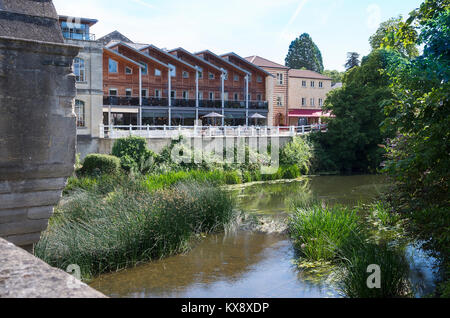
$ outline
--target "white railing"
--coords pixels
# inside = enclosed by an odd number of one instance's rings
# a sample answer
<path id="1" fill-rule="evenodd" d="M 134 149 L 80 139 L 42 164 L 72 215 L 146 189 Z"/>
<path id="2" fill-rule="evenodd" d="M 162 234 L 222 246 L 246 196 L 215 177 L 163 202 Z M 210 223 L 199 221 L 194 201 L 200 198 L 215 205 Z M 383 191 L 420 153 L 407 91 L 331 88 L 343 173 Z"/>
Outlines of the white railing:
<path id="1" fill-rule="evenodd" d="M 131 125 L 127 126 L 109 125 L 111 126 L 100 125 L 100 138 L 116 139 L 131 136 L 138 136 L 146 138 L 176 138 L 180 136 L 189 137 L 277 137 L 275 136 L 286 137 L 308 134 L 312 132 L 326 131 L 328 125 L 317 125 L 295 126 L 286 127 L 254 126 L 247 127 L 243 126 L 155 126 L 141 126 Z"/>

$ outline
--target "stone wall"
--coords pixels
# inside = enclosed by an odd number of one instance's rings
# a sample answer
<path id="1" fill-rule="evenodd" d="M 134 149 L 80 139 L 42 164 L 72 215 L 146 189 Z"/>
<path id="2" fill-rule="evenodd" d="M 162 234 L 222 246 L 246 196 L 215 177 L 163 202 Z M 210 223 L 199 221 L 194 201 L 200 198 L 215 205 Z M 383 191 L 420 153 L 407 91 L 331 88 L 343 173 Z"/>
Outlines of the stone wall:
<path id="1" fill-rule="evenodd" d="M 40 234 L 46 227 L 55 205 L 59 202 L 67 177 L 71 175 L 74 169 L 76 138 L 76 119 L 73 110 L 73 99 L 75 95 L 75 78 L 71 70 L 73 59 L 78 53 L 79 47 L 63 44 L 61 31 L 57 23 L 57 15 L 51 1 L 43 0 L 1 0 L 0 21 L 0 213 L 0 236 L 28 250 L 39 240 Z M 38 39 L 57 42 L 53 43 L 40 41 Z"/>
<path id="2" fill-rule="evenodd" d="M 65 272 L 51 267 L 47 264 L 12 244 L 0 238 L 0 298 L 105 298 L 104 295 L 77 280 L 72 276 Z"/>

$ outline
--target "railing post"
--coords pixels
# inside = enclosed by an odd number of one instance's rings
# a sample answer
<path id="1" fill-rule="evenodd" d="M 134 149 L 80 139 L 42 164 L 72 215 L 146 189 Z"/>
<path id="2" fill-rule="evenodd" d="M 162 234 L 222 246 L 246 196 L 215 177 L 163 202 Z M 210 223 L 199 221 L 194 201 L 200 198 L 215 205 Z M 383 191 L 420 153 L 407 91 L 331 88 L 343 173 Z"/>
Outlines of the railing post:
<path id="1" fill-rule="evenodd" d="M 302 126 L 302 135 L 306 134 L 305 133 L 305 126 Z"/>
<path id="2" fill-rule="evenodd" d="M 147 137 L 150 138 L 150 127 L 147 123 Z"/>
<path id="3" fill-rule="evenodd" d="M 280 126 L 277 126 L 277 136 L 280 136 Z"/>
<path id="4" fill-rule="evenodd" d="M 291 136 L 295 136 L 295 130 L 294 126 L 290 126 L 290 130 Z"/>
<path id="5" fill-rule="evenodd" d="M 99 131 L 99 137 L 102 139 L 106 138 L 105 137 L 105 126 L 102 124 L 100 124 Z"/>

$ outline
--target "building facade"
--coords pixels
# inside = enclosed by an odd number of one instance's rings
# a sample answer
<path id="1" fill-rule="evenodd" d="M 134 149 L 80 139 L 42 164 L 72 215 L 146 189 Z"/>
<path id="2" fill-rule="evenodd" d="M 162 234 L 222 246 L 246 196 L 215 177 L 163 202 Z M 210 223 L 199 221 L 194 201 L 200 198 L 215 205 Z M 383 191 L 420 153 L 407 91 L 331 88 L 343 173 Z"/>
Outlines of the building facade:
<path id="1" fill-rule="evenodd" d="M 103 77 L 102 71 L 103 45 L 95 40 L 95 36 L 90 33 L 90 27 L 97 23 L 97 20 L 82 18 L 70 18 L 66 16 L 59 16 L 59 22 L 65 43 L 75 45 L 81 47 L 79 54 L 74 60 L 73 69 L 76 79 L 76 86 L 77 92 L 75 100 L 75 113 L 77 117 L 77 132 L 78 140 L 91 139 L 100 138 L 99 125 L 102 121 L 103 113 L 102 109 L 103 101 Z"/>

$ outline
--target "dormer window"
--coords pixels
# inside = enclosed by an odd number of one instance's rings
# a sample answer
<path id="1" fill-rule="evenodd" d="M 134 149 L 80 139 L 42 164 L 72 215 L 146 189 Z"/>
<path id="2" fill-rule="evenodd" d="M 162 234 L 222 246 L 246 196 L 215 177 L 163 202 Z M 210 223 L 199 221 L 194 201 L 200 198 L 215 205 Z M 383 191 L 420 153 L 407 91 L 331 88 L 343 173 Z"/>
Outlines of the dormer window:
<path id="1" fill-rule="evenodd" d="M 118 71 L 118 62 L 113 60 L 114 59 L 109 59 L 109 73 L 117 73 Z"/>
<path id="2" fill-rule="evenodd" d="M 133 73 L 132 68 L 128 67 L 126 67 L 125 70 L 125 74 L 127 75 L 131 75 Z"/>

